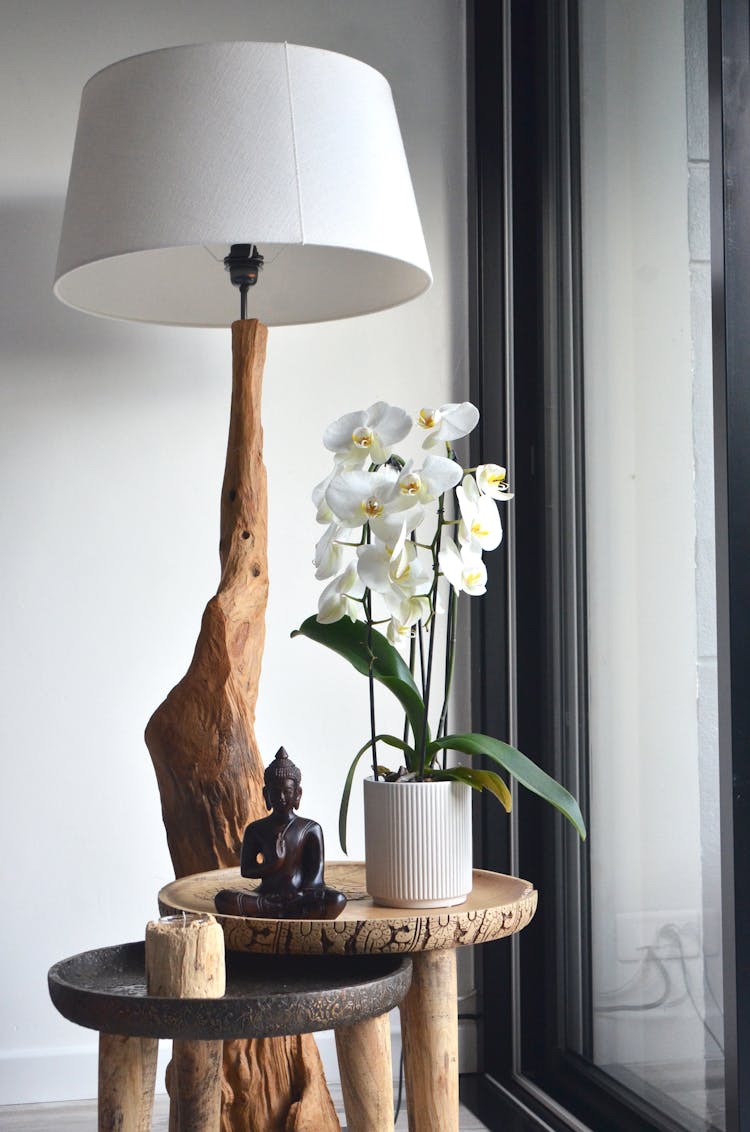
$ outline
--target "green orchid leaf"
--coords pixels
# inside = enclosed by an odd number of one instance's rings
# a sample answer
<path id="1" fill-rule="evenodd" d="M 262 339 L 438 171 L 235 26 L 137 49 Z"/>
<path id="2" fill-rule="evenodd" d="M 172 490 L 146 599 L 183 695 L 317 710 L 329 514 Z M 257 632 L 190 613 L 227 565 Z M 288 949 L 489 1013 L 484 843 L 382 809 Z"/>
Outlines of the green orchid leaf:
<path id="1" fill-rule="evenodd" d="M 416 761 L 416 752 L 402 740 L 395 736 L 388 734 L 380 734 L 375 736 L 375 741 L 371 738 L 362 746 L 356 754 L 351 764 L 346 778 L 341 800 L 339 814 L 339 839 L 343 852 L 347 854 L 346 837 L 346 832 L 350 797 L 355 771 L 362 756 L 373 746 L 373 742 L 381 742 L 404 751 L 407 756 L 407 762 L 411 758 Z M 379 773 L 386 773 L 386 768 L 378 766 Z"/>
<path id="2" fill-rule="evenodd" d="M 525 788 L 538 795 L 558 809 L 575 828 L 583 841 L 586 837 L 586 827 L 577 801 L 568 791 L 521 752 L 508 744 L 481 733 L 446 736 L 428 744 L 428 759 L 440 749 L 453 750 L 476 756 L 485 755 L 500 765 L 521 783 Z"/>
<path id="3" fill-rule="evenodd" d="M 368 632 L 367 624 L 359 621 L 353 622 L 347 616 L 332 624 L 320 624 L 313 615 L 292 633 L 292 637 L 300 635 L 322 644 L 336 652 L 345 659 L 361 674 L 369 676 L 371 665 L 373 677 L 394 695 L 405 712 L 415 740 L 415 748 L 419 749 L 425 717 L 424 702 L 408 666 L 397 651 L 383 635 L 373 629 Z"/>
<path id="4" fill-rule="evenodd" d="M 504 780 L 496 772 L 460 766 L 446 768 L 442 770 L 433 770 L 429 772 L 429 778 L 436 780 L 452 780 L 464 782 L 476 790 L 486 789 L 498 799 L 508 814 L 512 808 L 512 800 L 510 792 Z"/>
<path id="5" fill-rule="evenodd" d="M 345 617 L 331 624 L 322 624 L 312 615 L 290 636 L 303 635 L 339 652 L 360 672 L 365 675 L 369 674 L 370 654 L 368 643 L 368 629 L 366 623 Z M 380 673 L 385 676 L 395 676 L 418 692 L 411 672 L 399 653 L 382 634 L 372 628 L 371 633 L 371 647 Z"/>

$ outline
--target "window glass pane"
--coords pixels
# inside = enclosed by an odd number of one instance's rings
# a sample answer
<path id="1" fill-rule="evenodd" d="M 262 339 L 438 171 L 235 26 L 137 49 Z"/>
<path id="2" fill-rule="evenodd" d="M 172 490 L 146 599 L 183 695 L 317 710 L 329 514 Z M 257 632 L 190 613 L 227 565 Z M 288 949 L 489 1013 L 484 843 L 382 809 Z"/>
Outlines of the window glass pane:
<path id="1" fill-rule="evenodd" d="M 724 1128 L 716 678 L 707 105 L 706 14 L 703 0 L 581 0 L 580 16 L 583 284 L 591 762 L 592 1049 L 585 1051 L 598 1066 L 691 1129 Z"/>

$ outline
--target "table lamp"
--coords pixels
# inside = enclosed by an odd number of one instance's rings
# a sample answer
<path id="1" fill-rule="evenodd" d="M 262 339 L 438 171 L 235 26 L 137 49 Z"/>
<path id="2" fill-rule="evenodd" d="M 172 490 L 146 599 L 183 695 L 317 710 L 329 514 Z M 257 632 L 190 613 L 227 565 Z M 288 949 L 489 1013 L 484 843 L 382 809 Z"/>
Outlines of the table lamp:
<path id="1" fill-rule="evenodd" d="M 259 405 L 267 326 L 308 323 L 355 316 L 391 307 L 420 295 L 431 283 L 429 263 L 390 89 L 383 76 L 365 63 L 333 52 L 289 44 L 233 42 L 166 48 L 118 61 L 90 78 L 83 92 L 54 286 L 56 296 L 71 306 L 103 317 L 185 326 L 232 327 L 233 385 L 227 458 L 221 498 L 220 582 L 217 594 L 208 602 L 190 669 L 149 721 L 145 736 L 156 770 L 170 851 L 177 876 L 236 864 L 245 825 L 264 814 L 262 765 L 253 735 L 268 582 L 266 555 L 267 505 Z M 263 1098 L 235 1082 L 239 1105 L 263 1104 Z M 263 1114 L 238 1111 L 236 1126 L 263 1126 Z M 286 1087 L 269 1057 L 266 1065 L 281 1092 Z M 321 1112 L 309 1126 L 329 1126 Z"/>

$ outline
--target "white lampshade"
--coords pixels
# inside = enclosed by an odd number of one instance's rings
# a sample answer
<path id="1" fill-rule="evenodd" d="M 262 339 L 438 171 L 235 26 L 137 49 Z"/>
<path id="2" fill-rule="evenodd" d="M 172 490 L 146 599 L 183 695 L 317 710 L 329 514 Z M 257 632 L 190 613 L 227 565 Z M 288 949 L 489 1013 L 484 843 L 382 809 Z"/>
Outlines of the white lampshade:
<path id="1" fill-rule="evenodd" d="M 107 317 L 178 325 L 227 326 L 238 316 L 239 298 L 222 263 L 232 244 L 256 244 L 266 263 L 248 298 L 248 314 L 270 325 L 317 322 L 385 309 L 415 297 L 431 285 L 430 267 L 390 89 L 385 77 L 364 63 L 333 52 L 289 44 L 235 42 L 168 48 L 128 58 L 98 72 L 84 87 L 55 279 L 55 295 L 73 307 Z"/>

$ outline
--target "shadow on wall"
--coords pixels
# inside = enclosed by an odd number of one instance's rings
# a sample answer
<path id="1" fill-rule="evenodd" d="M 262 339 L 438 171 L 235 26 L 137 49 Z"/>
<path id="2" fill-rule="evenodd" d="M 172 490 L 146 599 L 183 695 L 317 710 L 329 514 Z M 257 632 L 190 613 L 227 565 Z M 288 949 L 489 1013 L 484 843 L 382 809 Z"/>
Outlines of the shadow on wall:
<path id="1" fill-rule="evenodd" d="M 63 197 L 48 198 L 6 199 L 0 203 L 0 240 L 3 251 L 0 266 L 0 385 L 13 385 L 18 379 L 17 371 L 8 371 L 7 361 L 23 358 L 26 364 L 36 358 L 51 359 L 46 368 L 52 380 L 63 365 L 68 377 L 85 377 L 87 385 L 107 383 L 107 369 L 92 369 L 92 362 L 111 360 L 121 354 L 125 356 L 134 383 L 138 385 L 140 361 L 150 370 L 171 358 L 164 368 L 168 371 L 175 367 L 174 348 L 179 341 L 183 354 L 196 346 L 195 332 L 141 324 L 127 323 L 92 316 L 65 306 L 54 295 L 52 290 L 64 205 Z M 85 360 L 87 364 L 82 372 L 71 371 L 71 362 Z"/>

